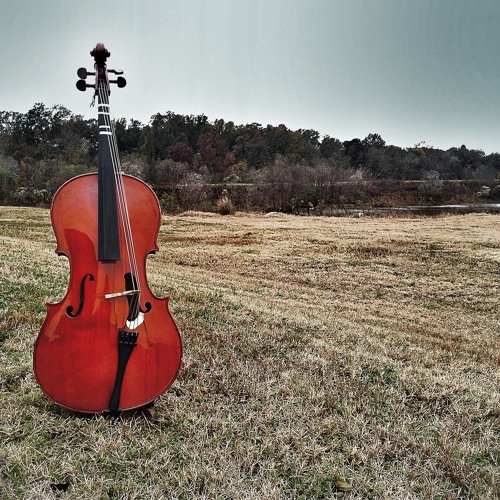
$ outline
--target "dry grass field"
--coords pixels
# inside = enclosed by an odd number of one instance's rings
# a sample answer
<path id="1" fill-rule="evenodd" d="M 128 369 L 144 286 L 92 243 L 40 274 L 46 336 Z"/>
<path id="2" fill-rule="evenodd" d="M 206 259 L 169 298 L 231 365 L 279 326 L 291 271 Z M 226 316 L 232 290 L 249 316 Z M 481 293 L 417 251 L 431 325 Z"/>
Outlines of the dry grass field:
<path id="1" fill-rule="evenodd" d="M 480 214 L 426 218 L 333 218 L 249 215 L 222 216 L 199 213 L 165 216 L 159 237 L 160 252 L 148 259 L 148 279 L 157 295 L 171 295 L 171 310 L 181 331 L 184 345 L 183 367 L 173 387 L 156 402 L 154 422 L 134 413 L 112 421 L 101 416 L 82 418 L 57 407 L 44 396 L 34 380 L 31 363 L 33 343 L 45 316 L 45 301 L 57 302 L 65 293 L 69 269 L 67 261 L 54 255 L 55 243 L 48 210 L 0 207 L 0 498 L 205 498 L 209 499 L 364 498 L 500 498 L 500 216 Z"/>

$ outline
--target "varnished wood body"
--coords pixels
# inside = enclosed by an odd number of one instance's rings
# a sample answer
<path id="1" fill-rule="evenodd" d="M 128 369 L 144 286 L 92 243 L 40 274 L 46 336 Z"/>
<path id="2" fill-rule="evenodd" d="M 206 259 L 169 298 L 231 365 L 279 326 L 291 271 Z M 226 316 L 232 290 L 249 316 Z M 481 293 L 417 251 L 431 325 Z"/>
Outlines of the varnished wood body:
<path id="1" fill-rule="evenodd" d="M 34 371 L 39 384 L 46 395 L 58 404 L 74 411 L 92 413 L 107 411 L 116 375 L 118 359 L 118 331 L 124 327 L 129 309 L 126 296 L 107 299 L 103 295 L 125 291 L 124 276 L 130 270 L 122 232 L 120 227 L 121 261 L 99 262 L 97 255 L 98 220 L 96 211 L 98 184 L 98 174 L 89 174 L 74 178 L 61 187 L 54 197 L 51 210 L 52 222 L 57 240 L 57 253 L 68 257 L 70 264 L 70 280 L 66 296 L 57 304 L 47 304 L 48 313 L 35 344 L 34 355 Z M 166 391 L 176 377 L 181 362 L 182 348 L 179 333 L 168 308 L 168 298 L 156 298 L 148 287 L 145 268 L 147 256 L 157 251 L 156 241 L 161 221 L 157 198 L 150 188 L 141 181 L 129 176 L 123 177 L 138 267 L 137 278 L 141 288 L 140 302 L 143 310 L 151 309 L 144 316 L 144 322 L 135 329 L 138 333 L 137 343 L 127 364 L 120 397 L 120 410 L 136 408 L 147 404 Z M 68 314 L 68 306 L 78 311 L 82 287 L 84 292 L 82 309 L 75 318 Z M 94 279 L 83 279 L 90 274 Z"/>

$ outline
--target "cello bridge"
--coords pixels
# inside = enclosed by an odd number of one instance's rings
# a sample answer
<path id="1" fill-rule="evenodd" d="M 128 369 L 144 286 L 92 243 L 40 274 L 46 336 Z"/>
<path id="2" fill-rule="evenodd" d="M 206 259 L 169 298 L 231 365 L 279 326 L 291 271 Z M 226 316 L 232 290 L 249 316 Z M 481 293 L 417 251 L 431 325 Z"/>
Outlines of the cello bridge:
<path id="1" fill-rule="evenodd" d="M 127 291 L 105 294 L 104 297 L 106 299 L 110 299 L 119 297 L 123 296 L 127 296 L 139 294 L 141 292 L 138 290 L 127 290 Z"/>

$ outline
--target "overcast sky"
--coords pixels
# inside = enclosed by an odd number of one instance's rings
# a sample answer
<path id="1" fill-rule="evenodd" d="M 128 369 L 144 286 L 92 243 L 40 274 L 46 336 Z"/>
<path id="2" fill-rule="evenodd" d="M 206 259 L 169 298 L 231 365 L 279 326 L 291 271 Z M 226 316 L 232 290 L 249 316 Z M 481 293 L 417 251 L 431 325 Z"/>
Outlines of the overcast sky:
<path id="1" fill-rule="evenodd" d="M 281 123 L 292 129 L 309 128 L 342 140 L 365 137 L 370 133 L 379 133 L 388 143 L 407 148 L 424 140 L 429 146 L 444 149 L 465 144 L 468 148 L 500 153 L 500 0 L 44 0 L 0 0 L 1 11 L 0 24 L 0 110 L 26 112 L 34 103 L 61 104 L 77 114 L 96 118 L 96 108 L 90 108 L 91 92 L 81 93 L 75 88 L 77 67 L 92 68 L 93 60 L 88 53 L 100 41 L 111 51 L 108 68 L 123 69 L 128 87 L 111 91 L 112 115 L 148 123 L 153 114 L 169 110 L 181 114 L 206 114 L 211 121 L 218 118 L 238 124 L 253 123 L 277 125 Z"/>

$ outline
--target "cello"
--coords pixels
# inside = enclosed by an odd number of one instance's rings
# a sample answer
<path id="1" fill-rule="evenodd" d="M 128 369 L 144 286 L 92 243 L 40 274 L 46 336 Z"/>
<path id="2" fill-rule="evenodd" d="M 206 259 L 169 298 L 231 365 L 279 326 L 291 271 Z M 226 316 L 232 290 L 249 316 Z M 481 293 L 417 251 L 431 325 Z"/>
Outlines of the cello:
<path id="1" fill-rule="evenodd" d="M 98 172 L 80 175 L 63 184 L 53 197 L 51 208 L 51 220 L 57 243 L 56 253 L 69 258 L 70 276 L 67 292 L 60 302 L 47 305 L 47 315 L 34 345 L 33 362 L 35 376 L 43 392 L 58 405 L 79 413 L 106 413 L 117 414 L 121 411 L 147 406 L 166 391 L 176 378 L 182 358 L 182 346 L 179 333 L 168 307 L 169 297 L 159 298 L 150 291 L 146 276 L 146 258 L 158 250 L 156 240 L 162 223 L 158 200 L 152 189 L 139 179 L 122 173 L 109 107 L 110 83 L 124 88 L 126 81 L 120 76 L 115 80 L 109 80 L 109 73 L 122 75 L 121 71 L 107 69 L 106 61 L 110 54 L 101 43 L 90 52 L 94 59 L 94 73 L 82 68 L 78 70 L 77 88 L 83 91 L 90 86 L 98 98 Z M 95 75 L 95 84 L 86 84 L 87 75 Z"/>

